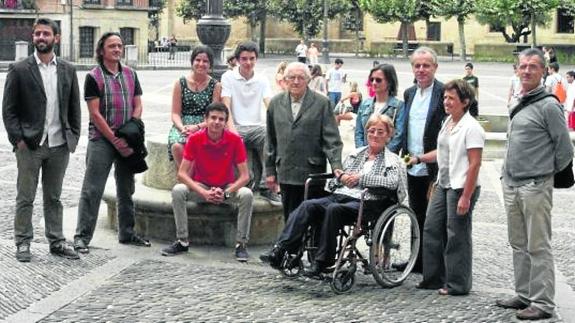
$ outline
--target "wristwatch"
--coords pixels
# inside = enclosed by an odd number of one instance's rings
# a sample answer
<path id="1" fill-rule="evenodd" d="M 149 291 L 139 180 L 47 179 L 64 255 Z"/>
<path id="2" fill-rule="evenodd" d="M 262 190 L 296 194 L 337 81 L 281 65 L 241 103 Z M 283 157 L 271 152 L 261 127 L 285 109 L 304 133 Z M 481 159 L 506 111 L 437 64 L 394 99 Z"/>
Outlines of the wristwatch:
<path id="1" fill-rule="evenodd" d="M 226 192 L 228 191 L 224 192 L 224 200 L 225 200 L 229 199 L 231 195 L 230 192 Z"/>

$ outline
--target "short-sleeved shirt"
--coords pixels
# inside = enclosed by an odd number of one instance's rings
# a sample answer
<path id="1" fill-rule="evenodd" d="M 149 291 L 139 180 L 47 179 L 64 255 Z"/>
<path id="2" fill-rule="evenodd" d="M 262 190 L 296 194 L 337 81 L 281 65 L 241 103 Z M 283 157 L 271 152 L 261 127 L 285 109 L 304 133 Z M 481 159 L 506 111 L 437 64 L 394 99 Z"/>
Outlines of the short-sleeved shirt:
<path id="1" fill-rule="evenodd" d="M 341 68 L 338 69 L 332 68 L 328 71 L 326 77 L 328 81 L 328 91 L 331 92 L 342 92 L 343 86 L 343 80 L 346 76 L 346 72 Z"/>
<path id="2" fill-rule="evenodd" d="M 265 76 L 255 73 L 252 78 L 246 79 L 241 75 L 238 68 L 226 72 L 221 76 L 222 92 L 222 97 L 229 97 L 231 101 L 231 111 L 235 124 L 244 126 L 265 125 L 264 114 L 264 99 L 268 99 L 272 97 L 273 93 L 269 82 Z"/>
<path id="3" fill-rule="evenodd" d="M 192 177 L 194 181 L 199 182 L 211 187 L 223 187 L 235 181 L 234 170 L 235 166 L 247 161 L 247 154 L 242 139 L 238 135 L 225 129 L 222 137 L 217 143 L 210 140 L 207 133 L 207 128 L 193 134 L 188 140 L 184 148 L 183 159 L 194 162 L 194 169 Z"/>
<path id="4" fill-rule="evenodd" d="M 131 119 L 134 107 L 134 97 L 142 95 L 142 90 L 138 80 L 136 72 L 129 67 L 120 65 L 120 69 L 116 74 L 112 74 L 102 64 L 91 70 L 86 76 L 84 87 L 84 95 L 86 102 L 96 98 L 100 98 L 100 112 L 102 116 L 113 131 L 119 128 L 125 123 Z M 100 132 L 90 119 L 89 128 L 89 138 L 90 140 L 102 137 Z"/>
<path id="5" fill-rule="evenodd" d="M 438 136 L 438 142 L 437 159 L 439 171 L 438 178 L 440 185 L 446 188 L 459 189 L 464 187 L 467 176 L 469 165 L 467 150 L 477 148 L 483 148 L 485 140 L 485 132 L 478 122 L 467 112 L 463 116 L 448 134 L 446 126 L 450 123 L 451 117 L 447 118 Z M 449 187 L 445 182 L 447 178 L 449 181 Z M 479 185 L 479 178 L 476 184 Z M 448 161 L 448 165 L 443 164 Z M 448 174 L 442 173 L 447 171 Z"/>
<path id="6" fill-rule="evenodd" d="M 477 77 L 473 75 L 467 75 L 463 77 L 463 81 L 464 80 L 471 86 L 475 89 L 479 88 L 479 82 Z"/>

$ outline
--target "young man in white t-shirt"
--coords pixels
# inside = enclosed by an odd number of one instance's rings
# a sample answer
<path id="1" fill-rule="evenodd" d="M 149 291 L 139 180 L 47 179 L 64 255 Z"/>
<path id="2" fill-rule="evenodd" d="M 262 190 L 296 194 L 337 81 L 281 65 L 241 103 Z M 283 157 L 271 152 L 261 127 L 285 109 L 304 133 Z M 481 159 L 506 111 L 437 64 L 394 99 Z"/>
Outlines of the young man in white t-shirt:
<path id="1" fill-rule="evenodd" d="M 339 58 L 335 60 L 335 65 L 328 71 L 326 75 L 326 79 L 328 82 L 327 89 L 328 87 L 328 96 L 333 106 L 334 106 L 340 101 L 343 87 L 346 81 L 346 75 L 345 71 L 341 68 L 343 64 L 343 60 Z"/>
<path id="2" fill-rule="evenodd" d="M 567 71 L 566 74 L 567 87 L 566 100 L 564 104 L 564 107 L 565 111 L 569 112 L 573 110 L 574 105 L 575 101 L 575 71 Z"/>
<path id="3" fill-rule="evenodd" d="M 549 75 L 547 77 L 544 84 L 546 89 L 549 93 L 554 93 L 555 87 L 555 86 L 558 82 L 562 82 L 564 87 L 565 86 L 564 82 L 563 82 L 561 74 L 557 73 L 559 72 L 559 65 L 555 62 L 551 63 L 549 63 L 548 70 Z"/>
<path id="4" fill-rule="evenodd" d="M 273 202 L 280 202 L 279 196 L 275 193 L 268 190 L 265 185 L 264 166 L 264 148 L 266 132 L 265 126 L 264 111 L 267 107 L 272 96 L 272 91 L 266 76 L 255 73 L 254 69 L 256 64 L 259 52 L 257 46 L 254 42 L 248 41 L 239 44 L 234 53 L 239 67 L 225 72 L 221 77 L 223 103 L 229 108 L 230 114 L 227 125 L 230 130 L 239 134 L 242 138 L 248 152 L 252 151 L 249 162 L 251 166 L 253 191 L 259 191 L 261 196 L 266 198 Z"/>

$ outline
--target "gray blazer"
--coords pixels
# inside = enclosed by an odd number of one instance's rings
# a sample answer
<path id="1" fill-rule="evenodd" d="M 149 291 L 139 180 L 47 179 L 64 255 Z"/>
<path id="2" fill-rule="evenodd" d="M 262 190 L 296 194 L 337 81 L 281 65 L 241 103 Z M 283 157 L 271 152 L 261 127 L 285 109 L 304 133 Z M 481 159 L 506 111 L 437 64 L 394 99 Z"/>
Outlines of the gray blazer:
<path id="1" fill-rule="evenodd" d="M 15 147 L 20 140 L 24 140 L 29 149 L 33 150 L 38 148 L 43 134 L 46 115 L 46 103 L 47 99 L 40 72 L 35 59 L 33 55 L 21 61 L 10 65 L 5 84 L 2 110 L 4 123 L 10 143 Z M 60 120 L 69 152 L 74 152 L 79 139 L 81 126 L 81 114 L 78 81 L 75 68 L 72 64 L 57 58 L 57 78 Z"/>
<path id="2" fill-rule="evenodd" d="M 329 100 L 325 97 L 308 88 L 304 96 L 300 110 L 294 120 L 292 113 L 290 95 L 284 92 L 273 97 L 269 105 L 267 113 L 267 134 L 265 163 L 267 176 L 276 176 L 278 183 L 296 185 L 303 185 L 309 174 L 325 172 L 327 164 L 326 159 L 330 162 L 332 169 L 342 169 L 341 156 L 343 146 Z"/>

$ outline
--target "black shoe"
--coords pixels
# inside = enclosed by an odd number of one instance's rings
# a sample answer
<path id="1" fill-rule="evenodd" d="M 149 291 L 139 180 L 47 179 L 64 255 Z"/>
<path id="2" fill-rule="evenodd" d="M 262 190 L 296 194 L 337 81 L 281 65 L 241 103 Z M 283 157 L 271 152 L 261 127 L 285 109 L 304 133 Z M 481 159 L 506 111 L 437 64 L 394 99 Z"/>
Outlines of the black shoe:
<path id="1" fill-rule="evenodd" d="M 247 262 L 249 258 L 249 255 L 247 251 L 247 247 L 245 243 L 237 243 L 235 249 L 234 254 L 235 256 L 237 261 L 242 262 Z"/>
<path id="2" fill-rule="evenodd" d="M 544 312 L 544 311 L 532 305 L 524 309 L 520 310 L 516 313 L 516 317 L 521 320 L 538 320 L 547 319 L 552 317 L 551 313 Z"/>
<path id="3" fill-rule="evenodd" d="M 123 240 L 118 241 L 122 244 L 127 244 L 137 246 L 147 247 L 151 247 L 151 243 L 147 240 L 142 238 L 137 235 L 133 234 L 130 239 L 124 240 Z"/>
<path id="4" fill-rule="evenodd" d="M 79 253 L 86 254 L 90 253 L 89 252 L 89 249 L 85 242 L 81 239 L 75 239 L 73 248 L 75 248 L 73 249 Z"/>
<path id="5" fill-rule="evenodd" d="M 283 259 L 285 252 L 280 246 L 276 245 L 268 252 L 260 255 L 260 257 L 259 257 L 262 262 L 270 264 L 271 267 L 275 269 L 280 269 L 281 263 Z"/>
<path id="6" fill-rule="evenodd" d="M 62 242 L 63 243 L 60 243 L 50 247 L 50 253 L 56 256 L 62 257 L 67 259 L 71 259 L 75 260 L 80 258 L 78 254 L 74 249 L 74 248 Z"/>
<path id="7" fill-rule="evenodd" d="M 174 256 L 183 253 L 188 252 L 189 248 L 188 246 L 184 246 L 180 241 L 181 240 L 176 240 L 173 244 L 166 248 L 162 249 L 161 254 L 164 256 Z"/>
<path id="8" fill-rule="evenodd" d="M 30 246 L 28 243 L 23 243 L 17 246 L 16 256 L 16 259 L 20 262 L 29 262 L 31 261 L 31 257 Z"/>
<path id="9" fill-rule="evenodd" d="M 529 304 L 524 302 L 517 296 L 504 300 L 496 300 L 496 306 L 501 307 L 507 309 L 512 309 L 521 310 L 525 309 L 530 306 L 529 305 Z"/>
<path id="10" fill-rule="evenodd" d="M 281 199 L 280 195 L 269 190 L 262 190 L 264 191 L 260 191 L 260 196 L 266 199 L 272 203 L 273 204 L 281 204 Z"/>

